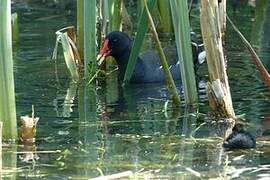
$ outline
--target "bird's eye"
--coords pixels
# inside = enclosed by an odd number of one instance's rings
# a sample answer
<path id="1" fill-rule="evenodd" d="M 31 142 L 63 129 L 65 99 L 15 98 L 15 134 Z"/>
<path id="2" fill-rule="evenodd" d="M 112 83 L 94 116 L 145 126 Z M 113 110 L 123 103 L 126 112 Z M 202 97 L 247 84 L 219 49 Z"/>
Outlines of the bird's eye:
<path id="1" fill-rule="evenodd" d="M 118 41 L 118 39 L 113 39 L 112 41 L 113 43 L 117 43 Z"/>

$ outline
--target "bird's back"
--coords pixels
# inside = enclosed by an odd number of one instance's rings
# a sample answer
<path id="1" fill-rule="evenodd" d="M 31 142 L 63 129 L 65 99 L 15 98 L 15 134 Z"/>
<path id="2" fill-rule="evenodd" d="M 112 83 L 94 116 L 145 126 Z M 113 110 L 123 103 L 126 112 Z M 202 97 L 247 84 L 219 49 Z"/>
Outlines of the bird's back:
<path id="1" fill-rule="evenodd" d="M 145 82 L 161 82 L 165 80 L 164 75 L 163 69 L 160 62 L 160 58 L 158 52 L 156 51 L 147 51 L 141 55 L 138 59 L 137 64 L 136 64 L 133 76 L 138 78 L 133 79 L 133 82 L 140 82 L 138 81 Z M 177 53 L 175 47 L 171 48 L 173 49 L 167 49 L 167 51 L 164 49 L 170 71 L 171 72 L 174 79 L 175 80 L 181 79 L 179 63 L 177 61 Z"/>

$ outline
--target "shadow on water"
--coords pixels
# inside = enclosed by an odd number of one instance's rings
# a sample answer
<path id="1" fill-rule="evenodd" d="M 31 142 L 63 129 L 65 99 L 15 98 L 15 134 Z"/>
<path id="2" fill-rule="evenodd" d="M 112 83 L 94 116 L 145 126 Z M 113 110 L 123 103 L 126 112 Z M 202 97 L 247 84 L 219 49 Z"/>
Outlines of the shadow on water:
<path id="1" fill-rule="evenodd" d="M 174 177 L 195 178 L 235 178 L 240 177 L 269 178 L 270 158 L 269 145 L 266 140 L 264 146 L 259 140 L 256 150 L 224 152 L 222 148 L 222 139 L 214 135 L 213 128 L 206 123 L 208 110 L 207 100 L 205 93 L 201 94 L 200 106 L 199 110 L 181 108 L 175 110 L 167 100 L 167 92 L 164 85 L 158 84 L 131 85 L 125 88 L 119 87 L 112 76 L 106 80 L 111 85 L 95 88 L 81 84 L 70 82 L 62 55 L 57 60 L 59 82 L 55 76 L 55 64 L 51 59 L 55 38 L 54 31 L 68 25 L 75 24 L 74 13 L 74 7 L 61 5 L 59 9 L 44 3 L 25 3 L 26 1 L 21 1 L 13 6 L 19 12 L 20 24 L 20 43 L 14 48 L 17 111 L 19 116 L 31 113 L 31 105 L 35 104 L 35 110 L 40 119 L 37 132 L 37 141 L 33 147 L 25 150 L 22 145 L 3 145 L 3 167 L 2 176 L 14 179 L 23 179 L 28 178 L 63 179 L 72 178 L 83 179 L 116 173 L 128 170 L 138 172 L 138 176 L 159 179 L 170 179 Z M 229 79 L 236 114 L 241 115 L 249 125 L 249 131 L 263 140 L 269 139 L 269 94 L 247 52 L 235 37 L 233 32 L 229 26 L 226 46 L 228 63 Z M 239 11 L 235 11 L 234 17 L 244 34 L 250 39 L 252 38 L 252 31 L 254 11 L 253 7 L 245 6 L 245 12 L 248 12 L 248 16 L 243 16 Z M 262 33 L 257 33 L 259 37 L 265 37 L 259 42 L 263 58 L 269 58 L 269 38 L 265 36 L 270 20 L 260 21 Z M 28 161 L 23 160 L 21 152 L 32 151 L 33 159 Z M 199 18 L 194 17 L 195 30 L 200 28 L 196 24 Z M 199 73 L 205 78 L 205 66 Z M 269 14 L 269 3 L 267 9 L 265 16 Z M 199 12 L 194 10 L 195 15 Z"/>

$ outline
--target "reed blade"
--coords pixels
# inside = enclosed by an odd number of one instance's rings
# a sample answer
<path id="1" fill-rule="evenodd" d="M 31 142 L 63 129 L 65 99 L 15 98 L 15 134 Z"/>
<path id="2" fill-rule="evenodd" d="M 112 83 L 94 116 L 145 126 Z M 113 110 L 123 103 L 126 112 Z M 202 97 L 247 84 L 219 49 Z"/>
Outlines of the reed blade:
<path id="1" fill-rule="evenodd" d="M 77 0 L 77 28 L 78 44 L 78 48 L 81 59 L 84 59 L 84 0 Z"/>
<path id="2" fill-rule="evenodd" d="M 188 6 L 187 1 L 170 0 L 171 9 L 173 20 L 174 29 L 175 37 L 177 48 L 178 56 L 180 65 L 181 75 L 182 82 L 184 89 L 185 100 L 186 104 L 196 104 L 198 101 L 198 94 L 197 92 L 195 76 L 193 60 L 191 45 L 190 32 L 190 27 L 188 11 Z"/>
<path id="3" fill-rule="evenodd" d="M 139 56 L 140 49 L 142 45 L 145 35 L 148 29 L 148 21 L 147 14 L 145 9 L 145 7 L 140 16 L 137 31 L 137 33 L 134 41 L 133 44 L 130 56 L 128 62 L 127 68 L 125 74 L 124 81 L 124 85 L 129 83 L 130 80 L 132 76 L 137 60 L 138 54 Z M 148 7 L 150 11 L 153 9 L 156 3 L 156 0 L 148 0 Z"/>
<path id="4" fill-rule="evenodd" d="M 230 16 L 227 16 L 227 20 L 229 21 L 233 28 L 237 33 L 244 44 L 249 51 L 252 57 L 252 59 L 256 65 L 263 79 L 263 80 L 268 87 L 269 89 L 270 87 L 270 76 L 268 72 L 260 59 L 251 45 L 243 35 L 234 24 L 229 17 Z"/>
<path id="5" fill-rule="evenodd" d="M 159 32 L 166 33 L 172 33 L 173 31 L 172 22 L 172 18 L 170 8 L 170 2 L 168 0 L 166 1 L 162 0 L 158 0 L 157 2 L 159 14 L 160 16 L 160 20 L 159 26 L 158 28 Z"/>
<path id="6" fill-rule="evenodd" d="M 84 3 L 84 77 L 87 79 L 91 77 L 96 71 L 96 0 L 85 0 Z"/>
<path id="7" fill-rule="evenodd" d="M 122 29 L 122 12 L 123 0 L 110 0 L 111 5 L 110 8 L 111 6 L 110 13 L 110 31 L 121 31 Z"/>
<path id="8" fill-rule="evenodd" d="M 75 62 L 73 53 L 71 45 L 69 43 L 69 36 L 68 38 L 67 32 L 60 34 L 61 44 L 62 44 L 64 56 L 67 67 L 74 81 L 78 81 L 79 79 L 79 75 L 76 63 Z"/>

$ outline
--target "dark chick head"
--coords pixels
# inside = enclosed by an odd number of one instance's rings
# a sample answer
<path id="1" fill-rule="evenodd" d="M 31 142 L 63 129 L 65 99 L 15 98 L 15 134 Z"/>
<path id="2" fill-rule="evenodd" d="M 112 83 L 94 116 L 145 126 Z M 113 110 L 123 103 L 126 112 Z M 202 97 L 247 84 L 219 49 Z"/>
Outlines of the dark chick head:
<path id="1" fill-rule="evenodd" d="M 105 39 L 103 43 L 103 47 L 101 49 L 100 54 L 101 56 L 107 58 L 105 57 L 111 56 L 115 58 L 116 60 L 125 54 L 127 54 L 129 55 L 131 47 L 131 40 L 128 36 L 128 35 L 122 32 L 116 31 L 109 33 L 105 38 Z"/>
<path id="2" fill-rule="evenodd" d="M 239 132 L 237 133 L 242 132 L 246 131 L 245 130 L 244 128 L 244 124 L 238 123 L 236 124 L 235 124 L 232 130 L 234 132 Z"/>

